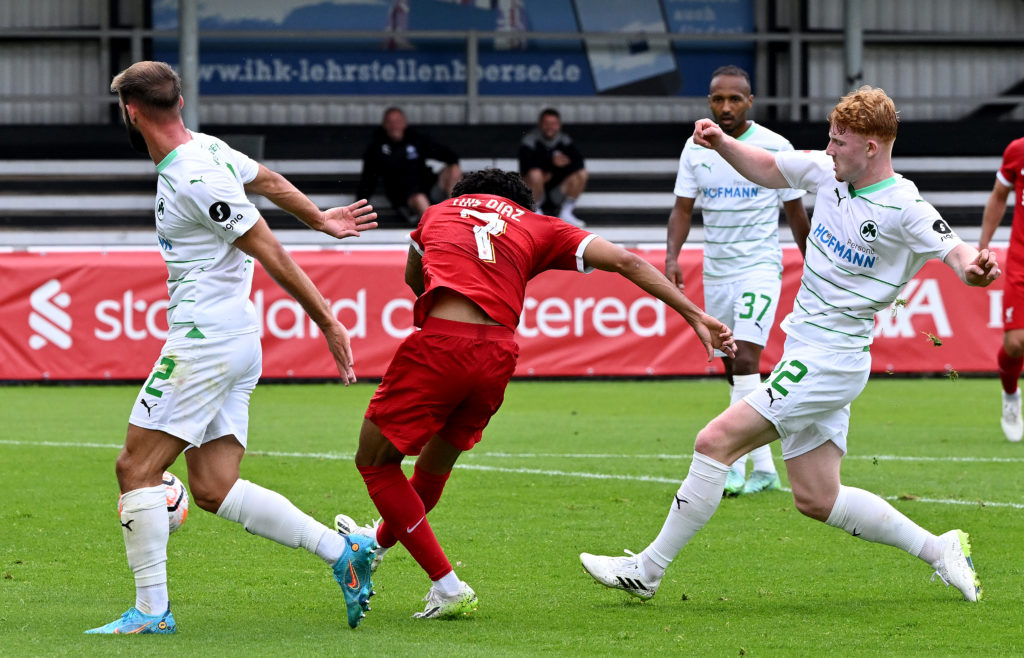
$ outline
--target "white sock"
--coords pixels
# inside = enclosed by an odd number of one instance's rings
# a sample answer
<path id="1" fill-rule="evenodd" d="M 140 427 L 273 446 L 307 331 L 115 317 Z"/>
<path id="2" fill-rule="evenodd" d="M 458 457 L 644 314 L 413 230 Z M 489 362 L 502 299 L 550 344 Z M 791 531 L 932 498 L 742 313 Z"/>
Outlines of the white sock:
<path id="1" fill-rule="evenodd" d="M 156 486 L 137 489 L 122 494 L 120 498 L 120 518 L 129 566 L 134 574 L 136 585 L 136 608 L 145 615 L 160 615 L 168 608 L 167 574 L 166 569 L 169 528 L 166 506 L 165 486 L 161 484 Z"/>
<path id="2" fill-rule="evenodd" d="M 217 515 L 228 520 L 241 523 L 249 532 L 292 548 L 302 547 L 320 557 L 331 566 L 338 561 L 345 547 L 344 538 L 301 511 L 282 495 L 245 480 L 239 478 L 232 487 L 217 511 Z"/>
<path id="3" fill-rule="evenodd" d="M 929 539 L 938 540 L 935 536 L 923 529 L 878 496 L 861 489 L 841 485 L 835 504 L 826 522 L 830 526 L 841 528 L 852 535 L 867 541 L 885 544 L 899 548 L 931 564 L 937 541 L 929 544 Z M 924 551 L 927 543 L 933 551 Z"/>
<path id="4" fill-rule="evenodd" d="M 452 597 L 461 591 L 461 582 L 453 570 L 448 573 L 437 580 L 432 581 L 434 587 L 446 596 Z"/>
<path id="5" fill-rule="evenodd" d="M 777 471 L 774 463 L 770 443 L 766 445 L 756 448 L 749 453 L 753 460 L 753 470 L 768 473 L 776 473 Z"/>
<path id="6" fill-rule="evenodd" d="M 759 374 L 752 374 L 748 375 L 733 375 L 733 384 L 730 390 L 730 404 L 742 399 L 750 392 L 758 388 L 761 382 Z"/>
<path id="7" fill-rule="evenodd" d="M 682 483 L 672 503 L 668 515 L 658 536 L 641 554 L 646 568 L 649 562 L 660 567 L 662 573 L 678 553 L 712 516 L 721 501 L 724 486 L 729 467 L 699 453 L 694 453 L 689 473 Z M 656 578 L 661 575 L 648 573 Z"/>
<path id="8" fill-rule="evenodd" d="M 575 206 L 577 200 L 573 198 L 569 197 L 565 197 L 561 205 L 560 213 L 571 213 Z"/>
<path id="9" fill-rule="evenodd" d="M 1019 389 L 1013 393 L 1006 393 L 1004 390 L 1002 393 L 1002 398 L 1004 402 L 1016 402 L 1020 400 L 1021 396 L 1021 390 Z"/>
<path id="10" fill-rule="evenodd" d="M 755 373 L 747 375 L 733 375 L 733 383 L 730 388 L 730 405 L 742 399 L 749 393 L 757 389 L 761 382 L 760 375 Z M 744 474 L 746 469 L 747 455 L 739 457 L 733 464 L 732 468 Z M 749 454 L 754 455 L 754 470 L 767 470 L 770 472 L 775 472 L 775 468 L 773 464 L 770 469 L 763 469 L 759 468 L 758 453 L 760 449 L 756 449 Z M 766 447 L 768 461 L 771 465 L 771 456 L 770 449 Z"/>

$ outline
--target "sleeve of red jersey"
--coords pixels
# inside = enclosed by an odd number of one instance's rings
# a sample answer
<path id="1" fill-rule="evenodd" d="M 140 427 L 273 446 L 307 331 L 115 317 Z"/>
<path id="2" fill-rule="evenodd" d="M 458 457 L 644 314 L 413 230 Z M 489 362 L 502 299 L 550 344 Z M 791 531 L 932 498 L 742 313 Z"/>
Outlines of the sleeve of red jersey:
<path id="1" fill-rule="evenodd" d="M 422 257 L 424 254 L 424 247 L 422 239 L 422 232 L 425 221 L 431 210 L 428 208 L 427 213 L 424 214 L 419 223 L 409 236 L 410 247 L 414 248 Z"/>
<path id="2" fill-rule="evenodd" d="M 556 269 L 565 270 L 575 270 L 585 274 L 595 269 L 584 264 L 583 255 L 587 245 L 597 236 L 560 220 L 553 220 L 552 224 L 552 236 L 546 258 L 540 270 Z"/>
<path id="3" fill-rule="evenodd" d="M 1024 168 L 1024 138 L 1020 138 L 1010 143 L 1007 147 L 1004 152 L 1001 166 L 997 173 L 997 177 L 998 181 L 1007 187 L 1013 188 L 1022 168 Z"/>

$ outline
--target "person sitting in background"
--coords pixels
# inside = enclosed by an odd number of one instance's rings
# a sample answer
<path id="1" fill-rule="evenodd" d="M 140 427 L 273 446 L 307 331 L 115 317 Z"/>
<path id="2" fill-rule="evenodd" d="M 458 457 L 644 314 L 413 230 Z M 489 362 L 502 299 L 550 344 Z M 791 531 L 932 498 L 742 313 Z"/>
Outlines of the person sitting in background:
<path id="1" fill-rule="evenodd" d="M 563 132 L 559 112 L 551 107 L 540 112 L 537 126 L 525 135 L 521 142 L 518 155 L 520 173 L 537 201 L 535 210 L 541 212 L 541 206 L 548 206 L 563 220 L 578 227 L 586 225 L 573 212 L 577 201 L 585 187 L 588 176 L 582 155 L 569 136 Z"/>
<path id="2" fill-rule="evenodd" d="M 375 129 L 370 143 L 364 152 L 361 176 L 355 198 L 371 198 L 381 178 L 384 183 L 385 194 L 393 208 L 411 225 L 416 225 L 421 215 L 430 205 L 450 197 L 452 188 L 462 175 L 457 154 L 451 149 L 433 140 L 421 132 L 409 127 L 403 110 L 392 106 L 384 112 L 381 126 Z M 438 175 L 426 163 L 427 159 L 438 160 L 446 164 Z"/>

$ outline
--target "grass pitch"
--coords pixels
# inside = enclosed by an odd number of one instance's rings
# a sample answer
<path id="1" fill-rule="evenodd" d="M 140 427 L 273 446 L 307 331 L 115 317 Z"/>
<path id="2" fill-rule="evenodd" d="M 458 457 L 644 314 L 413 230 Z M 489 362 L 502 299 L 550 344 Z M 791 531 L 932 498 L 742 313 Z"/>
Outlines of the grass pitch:
<path id="1" fill-rule="evenodd" d="M 1022 549 L 1024 545 L 1024 445 L 1005 442 L 998 427 L 999 387 L 995 380 L 912 380 L 875 378 L 855 403 L 843 482 L 884 495 L 915 521 L 937 533 L 959 526 L 970 532 L 986 598 L 978 605 L 965 603 L 955 589 L 929 582 L 929 566 L 893 548 L 869 544 L 799 515 L 785 491 L 725 500 L 712 520 L 671 566 L 656 598 L 646 603 L 594 584 L 578 564 L 579 551 L 618 554 L 625 548 L 639 551 L 656 535 L 688 463 L 696 432 L 722 408 L 728 395 L 720 380 L 663 381 L 515 382 L 480 446 L 465 455 L 430 520 L 457 571 L 480 594 L 480 610 L 470 618 L 448 622 L 411 619 L 430 583 L 402 547 L 390 552 L 377 575 L 373 609 L 355 632 L 346 627 L 343 599 L 326 566 L 317 557 L 271 543 L 193 506 L 187 522 L 169 543 L 170 594 L 179 631 L 174 637 L 85 637 L 81 631 L 113 620 L 135 601 L 116 511 L 117 487 L 112 469 L 137 387 L 0 387 L 0 655 L 302 655 L 853 655 L 1019 655 L 1024 649 Z M 242 476 L 280 492 L 328 526 L 339 511 L 367 520 L 375 512 L 350 458 L 372 385 L 260 385 L 253 397 L 249 445 Z M 186 477 L 182 459 L 171 470 Z"/>

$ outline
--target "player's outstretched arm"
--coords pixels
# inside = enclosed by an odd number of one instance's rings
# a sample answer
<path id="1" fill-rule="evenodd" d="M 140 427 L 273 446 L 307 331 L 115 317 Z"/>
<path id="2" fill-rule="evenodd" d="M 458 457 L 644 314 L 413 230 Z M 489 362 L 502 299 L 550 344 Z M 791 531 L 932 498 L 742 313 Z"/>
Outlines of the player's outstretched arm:
<path id="1" fill-rule="evenodd" d="M 425 292 L 425 285 L 422 267 L 422 257 L 416 249 L 410 247 L 408 251 L 407 260 L 405 271 L 405 281 L 417 298 Z"/>
<path id="2" fill-rule="evenodd" d="M 742 142 L 724 133 L 718 125 L 709 119 L 701 119 L 695 122 L 694 142 L 699 145 L 716 151 L 739 173 L 748 180 L 766 188 L 777 189 L 791 187 L 777 166 L 773 154 L 765 149 Z"/>
<path id="3" fill-rule="evenodd" d="M 983 287 L 988 285 L 1002 274 L 998 265 L 995 252 L 985 249 L 978 250 L 966 244 L 960 244 L 948 253 L 943 261 L 954 270 L 962 281 L 968 285 Z"/>
<path id="4" fill-rule="evenodd" d="M 342 380 L 346 386 L 356 381 L 349 335 L 345 327 L 333 316 L 325 299 L 306 274 L 291 257 L 274 235 L 264 219 L 260 219 L 254 226 L 234 241 L 234 245 L 260 262 L 269 275 L 299 303 L 324 334 Z"/>
<path id="5" fill-rule="evenodd" d="M 258 173 L 255 179 L 244 186 L 247 193 L 257 194 L 263 196 L 313 229 L 340 239 L 347 237 L 358 237 L 359 233 L 377 227 L 377 214 L 364 198 L 346 206 L 332 208 L 322 212 L 318 206 L 283 176 L 260 164 Z"/>
<path id="6" fill-rule="evenodd" d="M 666 255 L 665 275 L 680 291 L 684 291 L 684 279 L 678 261 L 680 251 L 688 236 L 691 227 L 692 215 L 695 199 L 686 197 L 677 197 L 668 221 Z"/>
<path id="7" fill-rule="evenodd" d="M 1011 188 L 1004 185 L 997 179 L 984 209 L 979 244 L 979 249 L 987 249 L 994 233 L 1006 212 L 1006 204 Z"/>
<path id="8" fill-rule="evenodd" d="M 648 293 L 666 303 L 687 321 L 705 347 L 709 363 L 713 358 L 713 349 L 719 349 L 731 357 L 735 356 L 735 345 L 731 330 L 716 319 L 708 315 L 690 300 L 652 265 L 642 258 L 599 237 L 595 237 L 586 247 L 583 256 L 586 265 L 602 270 L 620 274 Z"/>

